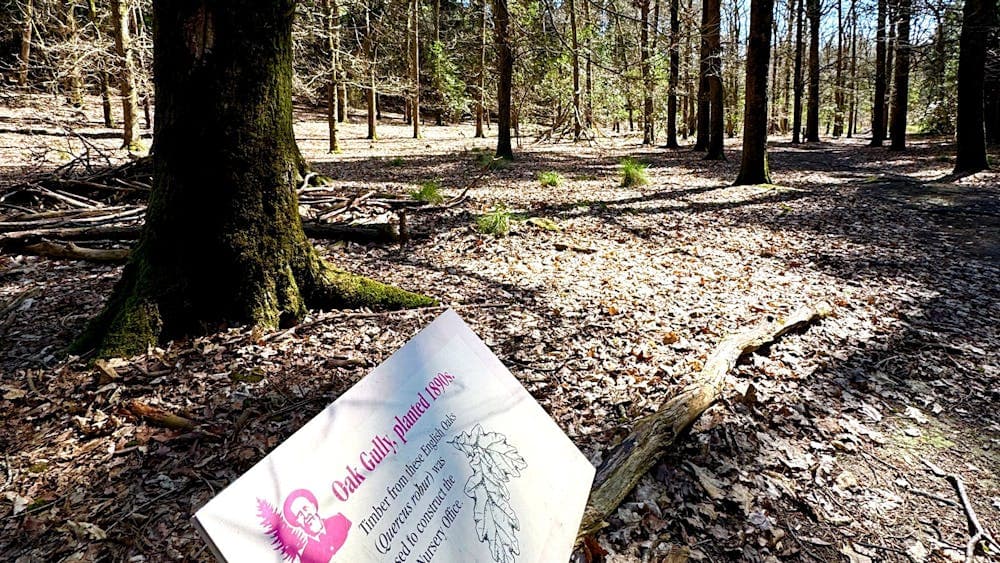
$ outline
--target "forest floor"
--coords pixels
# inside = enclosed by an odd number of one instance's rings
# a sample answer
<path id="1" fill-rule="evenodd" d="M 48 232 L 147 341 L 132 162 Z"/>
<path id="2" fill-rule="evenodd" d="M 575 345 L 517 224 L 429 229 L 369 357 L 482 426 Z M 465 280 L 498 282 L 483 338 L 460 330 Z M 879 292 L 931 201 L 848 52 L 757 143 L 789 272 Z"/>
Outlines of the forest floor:
<path id="1" fill-rule="evenodd" d="M 706 162 L 693 152 L 640 147 L 637 136 L 623 135 L 587 143 L 525 141 L 514 164 L 483 176 L 465 205 L 415 219 L 412 228 L 429 233 L 403 245 L 317 242 L 331 260 L 350 269 L 432 295 L 456 309 L 596 465 L 630 426 L 687 383 L 722 337 L 821 300 L 834 304 L 834 315 L 745 359 L 732 374 L 730 390 L 641 482 L 596 538 L 609 561 L 963 561 L 969 535 L 964 509 L 950 482 L 928 470 L 924 459 L 959 477 L 983 526 L 1000 539 L 1000 179 L 992 172 L 946 182 L 951 146 L 946 139 L 914 139 L 905 153 L 865 147 L 866 138 L 795 146 L 780 138 L 770 145 L 774 186 L 730 187 L 738 166 L 738 144 L 727 145 L 728 162 Z M 62 351 L 109 295 L 120 267 L 8 254 L 0 255 L 0 306 L 17 303 L 0 321 L 0 560 L 22 563 L 60 561 L 210 561 L 189 519 L 193 512 L 429 323 L 442 309 L 390 313 L 316 312 L 298 329 L 262 336 L 240 327 L 170 344 L 100 370 Z M 447 195 L 457 195 L 482 169 L 476 158 L 496 140 L 471 138 L 471 126 L 424 127 L 424 140 L 411 140 L 403 123 L 381 124 L 376 145 L 365 140 L 361 116 L 343 128 L 343 154 L 327 155 L 322 115 L 299 111 L 297 133 L 305 156 L 349 197 L 371 190 L 405 193 L 436 178 Z M 97 117 L 52 104 L 12 102 L 0 113 L 0 194 L 29 172 L 57 166 L 83 150 L 78 137 L 8 132 L 32 123 L 101 133 Z M 133 417 L 123 406 L 136 399 L 196 420 L 197 431 L 172 431 Z M 517 212 L 510 237 L 483 236 L 472 227 L 475 216 L 499 202 Z M 626 155 L 649 162 L 649 185 L 621 188 L 618 161 Z M 93 138 L 93 150 L 124 160 L 115 140 Z M 541 187 L 538 174 L 556 170 L 564 179 L 559 187 Z M 558 231 L 516 218 L 549 218 Z M 18 211 L 0 208 L 0 219 Z"/>

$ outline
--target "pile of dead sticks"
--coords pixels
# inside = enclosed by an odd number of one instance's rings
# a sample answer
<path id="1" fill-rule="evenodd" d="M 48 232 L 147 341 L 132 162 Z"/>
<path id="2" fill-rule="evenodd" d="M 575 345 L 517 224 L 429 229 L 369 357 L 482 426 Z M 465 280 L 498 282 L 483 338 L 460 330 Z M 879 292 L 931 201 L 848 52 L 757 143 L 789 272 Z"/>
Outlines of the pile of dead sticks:
<path id="1" fill-rule="evenodd" d="M 68 177 L 60 172 L 31 178 L 0 192 L 0 249 L 66 259 L 77 259 L 100 262 L 121 262 L 127 259 L 129 245 L 139 236 L 144 220 L 151 180 L 147 160 L 128 163 L 122 166 L 78 177 Z M 438 212 L 456 207 L 468 200 L 468 192 L 484 175 L 479 175 L 456 196 L 436 205 L 399 195 L 368 191 L 345 197 L 343 189 L 332 185 L 310 185 L 318 176 L 309 173 L 298 190 L 299 206 L 305 232 L 310 237 L 366 243 L 373 242 L 383 243 L 402 242 L 425 234 L 407 227 L 407 215 Z"/>

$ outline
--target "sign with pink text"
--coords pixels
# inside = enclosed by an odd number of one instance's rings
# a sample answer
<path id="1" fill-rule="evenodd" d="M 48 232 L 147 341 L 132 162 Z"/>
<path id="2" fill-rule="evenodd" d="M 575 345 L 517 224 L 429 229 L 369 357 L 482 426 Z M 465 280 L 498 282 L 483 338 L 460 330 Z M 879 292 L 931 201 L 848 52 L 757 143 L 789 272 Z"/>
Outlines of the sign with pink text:
<path id="1" fill-rule="evenodd" d="M 228 562 L 353 563 L 366 562 L 465 563 L 565 562 L 569 559 L 595 472 L 593 467 L 542 408 L 454 311 L 449 310 L 194 514 L 194 522 L 219 559 Z"/>

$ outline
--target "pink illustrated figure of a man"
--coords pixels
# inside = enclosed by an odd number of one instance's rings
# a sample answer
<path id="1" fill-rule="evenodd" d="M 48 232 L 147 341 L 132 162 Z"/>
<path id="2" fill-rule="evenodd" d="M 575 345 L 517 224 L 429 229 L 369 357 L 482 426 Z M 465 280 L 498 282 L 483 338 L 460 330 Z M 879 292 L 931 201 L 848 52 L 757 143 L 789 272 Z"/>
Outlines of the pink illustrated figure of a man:
<path id="1" fill-rule="evenodd" d="M 303 531 L 306 537 L 306 544 L 299 556 L 301 563 L 329 563 L 346 540 L 351 523 L 344 515 L 339 513 L 329 518 L 322 518 L 318 512 L 318 503 L 314 494 L 307 489 L 298 489 L 289 494 L 283 505 L 283 516 L 287 522 Z"/>

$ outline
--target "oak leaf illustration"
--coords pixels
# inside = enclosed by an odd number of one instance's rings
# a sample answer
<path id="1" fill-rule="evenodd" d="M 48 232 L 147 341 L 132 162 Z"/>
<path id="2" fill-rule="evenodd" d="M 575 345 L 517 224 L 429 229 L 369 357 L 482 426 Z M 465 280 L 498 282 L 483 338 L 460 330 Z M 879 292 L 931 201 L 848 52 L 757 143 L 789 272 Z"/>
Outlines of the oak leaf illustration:
<path id="1" fill-rule="evenodd" d="M 520 528 L 520 522 L 509 502 L 510 494 L 506 484 L 513 478 L 519 477 L 528 464 L 512 445 L 508 444 L 504 435 L 496 432 L 485 432 L 478 423 L 470 432 L 464 431 L 449 443 L 464 453 L 469 461 L 473 474 L 467 481 L 464 488 L 465 494 L 474 500 L 473 515 L 479 540 L 488 543 L 493 560 L 497 563 L 513 563 L 520 553 L 516 533 Z"/>

